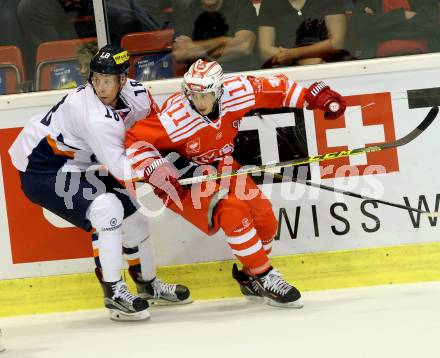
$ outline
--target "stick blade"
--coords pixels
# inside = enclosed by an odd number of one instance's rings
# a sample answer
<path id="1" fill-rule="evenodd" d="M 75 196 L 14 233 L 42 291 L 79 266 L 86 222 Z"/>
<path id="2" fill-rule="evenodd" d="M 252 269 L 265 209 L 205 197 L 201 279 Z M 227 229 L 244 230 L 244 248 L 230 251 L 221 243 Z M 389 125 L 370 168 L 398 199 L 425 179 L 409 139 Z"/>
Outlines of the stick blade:
<path id="1" fill-rule="evenodd" d="M 439 111 L 439 107 L 437 106 L 433 106 L 430 110 L 425 118 L 417 127 L 420 131 L 424 131 L 434 120 L 437 116 Z"/>
<path id="2" fill-rule="evenodd" d="M 437 106 L 433 106 L 423 120 L 419 125 L 406 135 L 403 137 L 393 142 L 379 145 L 382 149 L 392 148 L 393 147 L 398 147 L 407 144 L 412 141 L 419 136 L 422 132 L 428 128 L 437 116 L 439 109 Z"/>

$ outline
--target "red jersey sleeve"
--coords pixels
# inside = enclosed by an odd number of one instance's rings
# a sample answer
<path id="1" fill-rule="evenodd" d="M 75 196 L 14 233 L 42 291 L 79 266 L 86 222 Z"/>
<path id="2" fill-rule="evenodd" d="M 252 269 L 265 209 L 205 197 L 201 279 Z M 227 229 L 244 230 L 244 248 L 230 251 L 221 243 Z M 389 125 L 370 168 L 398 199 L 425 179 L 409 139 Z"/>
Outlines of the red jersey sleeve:
<path id="1" fill-rule="evenodd" d="M 307 90 L 296 82 L 290 80 L 284 75 L 280 74 L 272 77 L 257 77 L 247 76 L 247 78 L 253 87 L 255 95 L 255 103 L 254 108 L 277 108 L 284 107 L 303 108 L 304 105 L 304 101 Z"/>
<path id="2" fill-rule="evenodd" d="M 143 173 L 148 159 L 152 158 L 155 159 L 162 157 L 160 151 L 172 149 L 173 145 L 169 139 L 167 134 L 160 121 L 158 113 L 154 110 L 149 116 L 136 122 L 130 129 L 126 131 L 125 146 L 128 158 L 133 169 L 135 170 L 138 177 L 143 177 Z"/>

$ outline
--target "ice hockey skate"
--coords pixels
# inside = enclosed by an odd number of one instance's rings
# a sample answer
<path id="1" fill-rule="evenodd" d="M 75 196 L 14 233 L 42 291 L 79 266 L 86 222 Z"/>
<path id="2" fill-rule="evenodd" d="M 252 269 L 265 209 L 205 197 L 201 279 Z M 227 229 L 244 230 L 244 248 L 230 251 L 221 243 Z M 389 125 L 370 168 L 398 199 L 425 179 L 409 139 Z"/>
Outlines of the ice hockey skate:
<path id="1" fill-rule="evenodd" d="M 234 262 L 232 269 L 232 275 L 239 285 L 241 292 L 245 298 L 245 299 L 253 301 L 254 300 L 260 300 L 263 298 L 258 290 L 258 285 L 255 279 L 247 274 L 241 270 L 238 270 L 237 264 Z"/>
<path id="2" fill-rule="evenodd" d="M 120 280 L 116 282 L 106 282 L 102 280 L 100 269 L 96 268 L 95 272 L 101 284 L 104 295 L 104 306 L 109 309 L 109 313 L 110 319 L 120 321 L 132 321 L 145 320 L 151 317 L 148 311 L 148 302 L 142 298 L 134 295 L 129 292 L 126 284 L 124 281 Z"/>
<path id="3" fill-rule="evenodd" d="M 294 308 L 302 308 L 303 304 L 300 300 L 301 295 L 298 289 L 291 285 L 282 278 L 279 272 L 271 267 L 269 270 L 262 274 L 256 276 L 255 280 L 258 286 L 258 289 L 260 293 L 264 298 L 265 303 L 272 306 Z"/>
<path id="4" fill-rule="evenodd" d="M 161 281 L 160 279 L 156 277 L 149 281 L 142 280 L 141 274 L 130 267 L 129 270 L 130 275 L 136 284 L 138 295 L 152 304 L 157 305 L 172 305 L 187 304 L 193 302 L 192 298 L 190 296 L 190 291 L 186 286 L 178 284 L 172 284 Z"/>

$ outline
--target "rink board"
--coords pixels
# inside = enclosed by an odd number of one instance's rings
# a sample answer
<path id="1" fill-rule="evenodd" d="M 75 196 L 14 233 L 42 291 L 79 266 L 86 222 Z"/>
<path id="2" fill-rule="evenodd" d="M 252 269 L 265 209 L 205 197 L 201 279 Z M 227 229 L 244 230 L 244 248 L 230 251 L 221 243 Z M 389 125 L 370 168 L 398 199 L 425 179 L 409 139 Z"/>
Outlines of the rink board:
<path id="1" fill-rule="evenodd" d="M 340 288 L 433 281 L 440 280 L 440 243 L 432 244 L 404 245 L 392 247 L 303 254 L 275 257 L 272 262 L 283 274 L 286 279 L 295 284 L 302 292 Z M 93 273 L 67 275 L 7 280 L 0 281 L 0 317 L 30 314 L 71 311 L 102 308 L 102 292 Z M 232 260 L 172 266 L 162 266 L 158 271 L 160 277 L 171 282 L 177 282 L 187 285 L 191 291 L 191 295 L 194 300 L 202 300 L 237 297 L 241 296 L 238 286 L 231 276 Z M 135 290 L 134 285 L 125 270 L 124 275 L 131 289 Z"/>
<path id="2" fill-rule="evenodd" d="M 315 289 L 439 279 L 437 260 L 425 259 L 437 254 L 438 220 L 407 211 L 289 183 L 273 183 L 267 176 L 261 188 L 273 203 L 274 214 L 281 221 L 273 250 L 274 262 L 304 289 Z M 343 75 L 328 70 L 322 78 L 346 97 L 348 105 L 345 117 L 334 121 L 324 121 L 321 113 L 309 111 L 263 113 L 264 121 L 255 116 L 245 117 L 239 131 L 249 139 L 249 152 L 258 154 L 257 162 L 265 163 L 291 159 L 289 155 L 309 156 L 391 141 L 404 136 L 421 122 L 431 106 L 439 103 L 438 91 L 431 79 L 440 78 L 440 70 L 431 65 L 416 71 L 382 73 L 372 65 L 370 74 L 354 75 L 362 71 L 354 65 L 347 66 Z M 4 291 L 32 297 L 34 292 L 25 287 L 42 285 L 41 294 L 54 299 L 59 293 L 71 307 L 81 306 L 81 286 L 90 284 L 96 298 L 83 301 L 100 305 L 99 288 L 90 274 L 93 270 L 92 250 L 89 235 L 74 228 L 54 215 L 30 203 L 21 193 L 17 173 L 12 167 L 7 150 L 20 129 L 33 114 L 46 111 L 65 94 L 65 91 L 0 97 L 0 280 L 0 310 L 14 300 L 5 296 Z M 390 201 L 432 211 L 439 211 L 440 193 L 438 182 L 440 171 L 437 158 L 440 152 L 440 120 L 436 120 L 418 139 L 400 148 L 310 165 L 311 181 Z M 238 291 L 230 279 L 231 254 L 221 233 L 209 238 L 172 213 L 163 211 L 145 185 L 139 192 L 144 211 L 151 217 L 153 238 L 157 254 L 157 264 L 164 267 L 161 272 L 191 285 L 196 299 L 238 295 Z M 179 80 L 154 82 L 152 91 L 158 103 L 162 103 L 166 96 L 179 88 Z M 284 72 L 305 86 L 310 85 L 321 72 L 308 69 L 296 69 Z M 226 275 L 218 289 L 202 288 L 204 271 L 214 274 L 218 271 Z M 305 258 L 322 262 L 319 271 L 301 263 Z M 38 312 L 55 310 L 53 304 L 43 303 Z M 409 261 L 421 260 L 412 264 L 417 270 L 402 270 Z M 56 286 L 68 281 L 67 291 Z M 394 250 L 399 254 L 388 256 L 382 253 Z M 18 313 L 29 312 L 26 303 Z M 300 149 L 288 145 L 299 142 Z M 372 256 L 362 261 L 366 251 Z M 291 263 L 283 267 L 284 259 Z M 328 64 L 327 70 L 336 68 Z"/>

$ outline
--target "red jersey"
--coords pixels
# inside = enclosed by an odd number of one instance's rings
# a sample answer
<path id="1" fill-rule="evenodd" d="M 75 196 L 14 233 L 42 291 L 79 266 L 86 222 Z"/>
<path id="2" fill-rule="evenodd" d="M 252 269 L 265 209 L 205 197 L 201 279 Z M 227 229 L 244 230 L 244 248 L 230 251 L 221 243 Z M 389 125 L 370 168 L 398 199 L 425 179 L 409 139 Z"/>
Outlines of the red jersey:
<path id="1" fill-rule="evenodd" d="M 224 80 L 223 93 L 219 101 L 219 117 L 213 120 L 201 115 L 194 109 L 183 93 L 179 92 L 174 94 L 167 99 L 158 115 L 151 116 L 137 122 L 126 134 L 126 146 L 135 168 L 146 158 L 159 156 L 159 152 L 175 152 L 199 164 L 210 164 L 232 154 L 234 147 L 234 139 L 237 135 L 240 122 L 244 115 L 252 109 L 290 107 L 303 108 L 306 89 L 295 82 L 290 80 L 283 74 L 272 77 L 226 76 Z M 134 148 L 128 148 L 139 141 L 144 141 L 142 145 L 136 144 Z M 144 142 L 151 144 L 156 150 Z"/>

